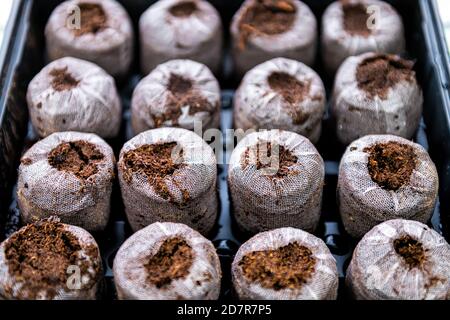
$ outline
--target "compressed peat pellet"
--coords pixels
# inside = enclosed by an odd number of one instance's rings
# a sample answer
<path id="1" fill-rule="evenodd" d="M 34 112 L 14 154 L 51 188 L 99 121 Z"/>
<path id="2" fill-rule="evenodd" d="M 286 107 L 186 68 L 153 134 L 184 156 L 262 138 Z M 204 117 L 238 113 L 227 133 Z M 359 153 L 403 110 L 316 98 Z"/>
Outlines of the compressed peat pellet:
<path id="1" fill-rule="evenodd" d="M 427 151 L 421 146 L 403 138 L 391 135 L 369 135 L 355 141 L 348 146 L 340 164 L 338 182 L 338 198 L 340 214 L 346 231 L 352 236 L 357 238 L 361 237 L 376 225 L 384 221 L 398 218 L 416 220 L 425 223 L 431 218 L 437 197 L 439 181 L 436 168 Z"/>
<path id="2" fill-rule="evenodd" d="M 325 12 L 322 18 L 322 56 L 324 65 L 329 74 L 334 74 L 342 63 L 346 58 L 368 52 L 373 52 L 395 54 L 402 54 L 405 50 L 405 41 L 404 28 L 402 19 L 393 7 L 389 4 L 383 1 L 373 0 L 341 0 L 331 3 Z"/>
<path id="3" fill-rule="evenodd" d="M 143 73 L 147 74 L 160 64 L 172 59 L 190 59 L 206 65 L 216 74 L 220 72 L 222 60 L 222 52 L 223 40 L 221 19 L 218 12 L 208 1 L 202 0 L 160 0 L 153 4 L 141 17 L 139 22 L 141 45 L 141 66 Z"/>
<path id="4" fill-rule="evenodd" d="M 314 144 L 318 141 L 321 133 L 323 116 L 325 111 L 326 95 L 323 82 L 315 71 L 300 62 L 284 58 L 276 58 L 256 66 L 246 74 L 236 93 L 234 101 L 234 128 L 246 130 L 251 129 L 280 129 L 295 132 L 309 138 Z"/>
<path id="5" fill-rule="evenodd" d="M 220 128 L 220 115 L 221 97 L 219 83 L 209 69 L 203 64 L 190 60 L 172 60 L 160 65 L 139 83 L 133 94 L 132 103 L 132 126 L 135 134 L 151 129 L 162 127 L 181 127 L 189 130 L 200 129 Z"/>
<path id="6" fill-rule="evenodd" d="M 0 300 L 92 300 L 100 298 L 102 287 L 102 262 L 97 244 L 93 237 L 86 231 L 78 227 L 61 223 L 56 219 L 49 219 L 27 225 L 12 235 L 0 244 Z"/>
<path id="7" fill-rule="evenodd" d="M 341 143 L 348 144 L 361 137 L 370 134 L 394 134 L 409 139 L 413 137 L 419 125 L 423 106 L 423 96 L 422 91 L 417 82 L 412 61 L 402 59 L 398 56 L 373 53 L 367 53 L 357 56 L 348 58 L 341 66 L 336 76 L 331 111 L 335 124 L 337 136 Z"/>
<path id="8" fill-rule="evenodd" d="M 315 230 L 319 222 L 324 178 L 324 163 L 322 158 L 311 142 L 303 136 L 287 131 L 272 130 L 249 134 L 240 141 L 231 156 L 229 166 L 228 179 L 234 216 L 238 226 L 244 233 L 254 234 L 263 231 L 283 227 L 295 227 L 311 232 Z"/>
<path id="9" fill-rule="evenodd" d="M 314 64 L 318 39 L 317 22 L 315 16 L 306 4 L 297 0 L 246 0 L 233 18 L 231 26 L 232 48 L 235 72 L 240 77 L 253 67 L 268 60 L 278 57 L 285 57 L 300 61 L 310 66 Z"/>
<path id="10" fill-rule="evenodd" d="M 366 234 L 358 244 L 353 254 L 351 262 L 347 271 L 346 282 L 355 299 L 364 300 L 437 300 L 450 299 L 450 246 L 441 235 L 426 225 L 416 221 L 397 219 L 384 222 L 376 226 Z"/>
<path id="11" fill-rule="evenodd" d="M 92 63 L 74 58 L 67 57 L 52 62 L 41 70 L 29 84 L 27 94 L 28 109 L 33 127 L 40 137 L 45 137 L 55 132 L 72 131 L 94 133 L 104 138 L 116 137 L 120 129 L 122 117 L 122 107 L 115 84 L 114 79 L 99 67 Z"/>
<path id="12" fill-rule="evenodd" d="M 206 142 L 194 132 L 179 128 L 161 128 L 147 131 L 140 134 L 125 144 L 121 151 L 118 166 L 119 178 L 126 214 L 132 229 L 136 231 L 155 222 L 163 221 L 183 223 L 206 235 L 213 229 L 216 220 L 218 211 L 218 203 L 216 186 L 217 166 L 214 152 Z"/>
<path id="13" fill-rule="evenodd" d="M 232 278 L 234 289 L 239 299 L 260 300 L 333 300 L 337 299 L 338 277 L 336 262 L 325 243 L 320 239 L 302 230 L 293 228 L 281 228 L 264 232 L 258 234 L 246 242 L 239 248 L 232 265 Z"/>
<path id="14" fill-rule="evenodd" d="M 161 223 L 158 222 L 148 226 L 132 235 L 120 248 L 114 260 L 113 271 L 118 298 L 124 300 L 215 300 L 219 297 L 221 282 L 221 273 L 220 262 L 212 243 L 196 231 L 183 224 L 165 222 Z"/>
<path id="15" fill-rule="evenodd" d="M 134 46 L 134 34 L 131 20 L 128 14 L 118 1 L 108 0 L 71 0 L 62 3 L 52 12 L 45 30 L 48 59 L 54 60 L 70 56 L 93 62 L 101 67 L 114 77 L 121 78 L 128 74 L 132 62 Z"/>
<path id="16" fill-rule="evenodd" d="M 52 216 L 57 216 L 64 223 L 78 226 L 90 231 L 104 230 L 108 222 L 110 213 L 110 199 L 115 172 L 115 159 L 112 148 L 103 140 L 94 134 L 72 132 L 55 133 L 33 145 L 23 156 L 19 167 L 18 178 L 17 196 L 21 217 L 23 223 L 31 223 Z"/>

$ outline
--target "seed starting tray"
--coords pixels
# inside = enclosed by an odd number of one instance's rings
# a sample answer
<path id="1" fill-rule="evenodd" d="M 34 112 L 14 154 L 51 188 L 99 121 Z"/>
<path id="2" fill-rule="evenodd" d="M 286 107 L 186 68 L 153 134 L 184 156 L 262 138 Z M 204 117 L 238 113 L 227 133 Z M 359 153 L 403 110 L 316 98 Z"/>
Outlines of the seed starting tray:
<path id="1" fill-rule="evenodd" d="M 12 18 L 5 34 L 6 43 L 0 53 L 0 241 L 21 227 L 15 194 L 15 187 L 20 156 L 38 140 L 28 120 L 28 113 L 25 99 L 27 87 L 32 78 L 46 65 L 44 28 L 50 14 L 60 1 L 54 0 L 37 1 L 31 0 L 16 0 L 13 5 Z M 426 148 L 437 166 L 440 179 L 440 195 L 430 225 L 449 239 L 450 205 L 450 111 L 448 107 L 448 98 L 441 70 L 442 60 L 437 59 L 440 40 L 435 35 L 435 22 L 429 0 L 389 0 L 403 17 L 406 33 L 408 58 L 417 60 L 415 69 L 424 94 L 424 115 L 414 140 Z M 344 283 L 345 272 L 357 241 L 347 235 L 342 226 L 336 202 L 336 190 L 339 161 L 345 148 L 337 142 L 327 113 L 323 121 L 323 132 L 317 147 L 325 162 L 326 171 L 321 220 L 315 235 L 323 239 L 336 259 L 340 278 L 338 299 L 350 299 Z M 221 261 L 223 274 L 221 300 L 226 301 L 235 298 L 232 290 L 230 268 L 235 252 L 248 237 L 238 232 L 232 217 L 227 181 L 227 164 L 218 166 L 218 193 L 220 197 L 220 214 L 214 231 L 209 237 L 216 247 Z M 127 222 L 117 180 L 113 188 L 110 224 L 105 231 L 94 234 L 102 252 L 106 286 L 103 299 L 116 299 L 112 270 L 114 257 L 119 247 L 132 233 Z M 221 128 L 224 135 L 223 158 L 229 160 L 226 145 L 235 145 L 235 140 L 225 137 L 226 129 L 232 129 L 232 104 L 234 91 L 240 83 L 233 76 L 229 51 L 229 37 L 228 30 L 231 18 L 241 4 L 243 0 L 210 0 L 222 16 L 226 41 L 222 74 L 218 76 L 222 91 L 222 113 Z M 106 140 L 113 148 L 117 158 L 123 144 L 131 138 L 130 123 L 130 105 L 132 92 L 142 76 L 139 72 L 138 23 L 140 15 L 155 1 L 147 0 L 121 0 L 134 22 L 136 41 L 136 54 L 132 73 L 128 79 L 117 82 L 124 108 L 122 129 L 118 138 Z M 303 0 L 314 12 L 320 25 L 322 13 L 332 0 Z M 324 80 L 329 98 L 333 80 L 326 77 L 318 56 L 314 68 Z"/>

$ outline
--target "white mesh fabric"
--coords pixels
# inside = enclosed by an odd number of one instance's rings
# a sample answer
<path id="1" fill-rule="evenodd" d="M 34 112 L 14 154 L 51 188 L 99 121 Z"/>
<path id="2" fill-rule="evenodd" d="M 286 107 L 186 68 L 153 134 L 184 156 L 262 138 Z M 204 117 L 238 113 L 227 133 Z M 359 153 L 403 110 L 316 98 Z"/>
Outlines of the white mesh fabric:
<path id="1" fill-rule="evenodd" d="M 416 80 L 412 81 L 403 80 L 388 90 L 387 99 L 382 99 L 378 96 L 371 98 L 364 90 L 359 88 L 356 78 L 356 72 L 359 64 L 368 58 L 378 55 L 374 53 L 367 53 L 362 55 L 348 58 L 341 66 L 336 76 L 331 111 L 336 122 L 337 136 L 342 143 L 347 144 L 363 136 L 370 134 L 394 134 L 408 139 L 413 136 L 419 125 L 423 103 L 423 97 L 422 92 Z"/>
<path id="2" fill-rule="evenodd" d="M 322 123 L 322 118 L 325 110 L 326 96 L 324 86 L 322 81 L 316 72 L 307 66 L 300 62 L 284 58 L 276 58 L 257 66 L 247 73 L 237 91 L 234 100 L 234 127 L 246 130 L 251 129 L 278 129 L 292 131 L 301 134 L 308 138 L 314 143 L 318 141 L 321 133 Z M 299 103 L 291 104 L 284 99 L 282 95 L 272 89 L 269 84 L 267 79 L 274 72 L 286 73 L 301 82 L 306 82 L 310 81 L 310 89 L 306 97 Z M 296 124 L 289 110 L 294 110 L 305 115 L 306 120 L 300 124 Z"/>
<path id="3" fill-rule="evenodd" d="M 450 247 L 443 237 L 424 224 L 414 221 L 396 219 L 379 224 L 364 236 L 355 249 L 347 274 L 346 282 L 352 291 L 356 299 L 383 300 L 393 299 L 404 300 L 439 299 L 450 299 Z M 419 267 L 410 268 L 400 255 L 395 252 L 394 241 L 399 238 L 408 235 L 420 242 L 425 250 L 425 261 L 423 268 Z"/>
<path id="4" fill-rule="evenodd" d="M 228 182 L 230 190 L 234 216 L 240 228 L 246 232 L 253 233 L 283 227 L 294 227 L 313 232 L 316 228 L 320 217 L 322 193 L 324 178 L 324 164 L 321 156 L 309 140 L 297 134 L 285 131 L 273 130 L 249 134 L 239 143 L 231 155 L 229 167 Z M 263 170 L 257 170 L 255 157 L 250 158 L 250 162 L 247 167 L 243 167 L 242 157 L 248 147 L 253 148 L 260 142 L 269 141 L 274 145 L 282 146 L 287 149 L 298 158 L 297 163 L 289 168 L 290 171 L 298 171 L 298 173 L 290 174 L 280 179 L 267 176 Z"/>
<path id="5" fill-rule="evenodd" d="M 237 294 L 240 299 L 263 300 L 333 300 L 337 298 L 338 280 L 336 261 L 325 244 L 322 240 L 308 233 L 298 229 L 292 228 L 282 228 L 257 234 L 241 246 L 234 259 L 232 266 L 232 277 L 234 288 Z M 295 242 L 311 250 L 314 258 L 316 262 L 312 276 L 309 280 L 298 289 L 286 289 L 276 290 L 263 287 L 257 282 L 250 282 L 244 275 L 239 263 L 245 255 L 255 251 L 275 250 Z"/>
<path id="6" fill-rule="evenodd" d="M 133 230 L 136 231 L 155 222 L 166 221 L 183 223 L 197 230 L 203 234 L 207 234 L 214 226 L 218 212 L 218 203 L 216 186 L 217 172 L 216 159 L 212 149 L 203 139 L 191 131 L 179 128 L 161 128 L 143 132 L 125 144 L 120 154 L 120 159 L 118 164 L 119 178 L 124 205 L 128 220 Z M 124 154 L 129 151 L 136 149 L 144 145 L 158 144 L 175 142 L 183 151 L 183 166 L 170 177 L 166 177 L 165 183 L 174 201 L 166 200 L 157 193 L 146 175 L 133 173 L 131 181 L 127 182 L 124 177 L 124 170 L 127 170 L 123 160 Z M 190 198 L 188 202 L 183 204 L 183 191 L 187 191 Z"/>
<path id="7" fill-rule="evenodd" d="M 52 216 L 60 217 L 61 222 L 79 226 L 90 231 L 104 230 L 109 219 L 110 211 L 110 199 L 114 177 L 115 159 L 111 147 L 103 140 L 96 135 L 74 132 L 63 132 L 53 134 L 38 142 L 25 153 L 22 158 L 30 161 L 23 161 L 19 167 L 17 194 L 22 222 L 31 223 Z M 69 172 L 60 171 L 49 164 L 48 157 L 50 152 L 59 145 L 65 142 L 78 141 L 81 140 L 91 143 L 105 156 L 97 165 L 98 171 L 87 179 L 82 179 Z"/>
<path id="8" fill-rule="evenodd" d="M 220 262 L 212 243 L 197 232 L 183 224 L 171 223 L 165 223 L 155 223 L 133 234 L 120 248 L 115 258 L 113 267 L 115 283 L 119 299 L 160 300 L 173 300 L 177 299 L 192 300 L 214 300 L 219 298 L 221 279 Z M 178 237 L 186 241 L 193 251 L 194 259 L 187 276 L 179 279 L 172 280 L 170 284 L 162 288 L 158 288 L 148 280 L 148 274 L 145 266 L 151 257 L 156 254 L 164 241 L 176 237 Z"/>
<path id="9" fill-rule="evenodd" d="M 430 219 L 434 208 L 437 196 L 439 183 L 436 168 L 426 150 L 421 146 L 403 138 L 390 135 L 370 135 L 355 141 L 347 147 L 340 164 L 338 182 L 338 198 L 340 214 L 346 231 L 353 237 L 361 237 L 377 224 L 387 220 L 401 218 L 415 220 L 425 223 Z M 386 143 L 388 142 L 396 142 L 413 147 L 417 160 L 416 167 L 411 174 L 410 181 L 395 191 L 381 188 L 377 183 L 372 180 L 367 167 L 369 153 L 363 150 L 379 143 Z"/>
<path id="10" fill-rule="evenodd" d="M 375 29 L 371 30 L 371 34 L 367 37 L 349 34 L 344 28 L 344 15 L 342 7 L 342 2 L 336 1 L 330 4 L 323 15 L 322 20 L 322 58 L 328 73 L 333 74 L 347 57 L 361 54 L 367 52 L 374 52 L 400 54 L 405 51 L 404 25 L 401 18 L 392 6 L 384 1 L 372 0 L 349 0 L 348 3 L 362 3 L 368 6 L 374 6 L 378 12 Z"/>
<path id="11" fill-rule="evenodd" d="M 113 78 L 102 69 L 92 63 L 74 58 L 66 57 L 55 61 L 46 66 L 29 84 L 27 95 L 28 108 L 33 126 L 41 137 L 45 137 L 54 132 L 71 131 L 94 133 L 106 138 L 115 137 L 119 132 L 122 116 L 122 107 Z M 61 70 L 67 68 L 66 72 L 80 83 L 69 90 L 57 91 L 52 86 L 53 77 L 49 74 L 54 70 Z"/>
<path id="12" fill-rule="evenodd" d="M 220 124 L 220 108 L 221 100 L 220 88 L 217 80 L 208 68 L 204 65 L 194 61 L 188 60 L 171 60 L 171 61 L 161 64 L 139 83 L 133 94 L 132 105 L 132 126 L 135 133 L 140 133 L 149 129 L 155 128 L 155 124 L 153 116 L 161 116 L 167 112 L 168 104 L 174 102 L 170 99 L 172 95 L 168 89 L 169 80 L 172 74 L 179 76 L 187 80 L 191 80 L 193 85 L 191 90 L 199 95 L 208 101 L 212 107 L 212 110 L 203 111 L 190 115 L 189 111 L 192 106 L 186 105 L 182 107 L 182 114 L 177 121 L 177 126 L 190 130 L 194 130 L 194 121 L 201 122 L 203 130 L 211 128 L 219 128 Z M 167 120 L 162 125 L 167 127 L 175 125 L 172 120 Z"/>
<path id="13" fill-rule="evenodd" d="M 80 36 L 76 36 L 71 25 L 71 21 L 70 16 L 74 14 L 74 7 L 87 2 L 84 0 L 70 0 L 62 3 L 53 11 L 50 17 L 45 30 L 47 54 L 50 60 L 55 60 L 64 57 L 74 57 L 90 61 L 97 64 L 113 76 L 118 77 L 125 76 L 128 72 L 133 58 L 134 42 L 134 33 L 130 17 L 126 11 L 118 1 L 106 0 L 89 0 L 88 3 L 98 4 L 102 6 L 107 18 L 107 27 L 95 33 L 84 34 Z"/>
<path id="14" fill-rule="evenodd" d="M 197 61 L 206 65 L 215 73 L 219 72 L 222 61 L 222 26 L 220 17 L 217 11 L 208 1 L 200 0 L 189 0 L 197 5 L 197 10 L 189 16 L 185 17 L 177 17 L 172 15 L 169 10 L 172 6 L 187 1 L 181 0 L 161 0 L 152 5 L 141 17 L 139 22 L 141 46 L 141 66 L 144 74 L 147 74 L 160 64 L 171 59 L 189 59 Z"/>
<path id="15" fill-rule="evenodd" d="M 296 16 L 291 28 L 282 34 L 269 35 L 259 34 L 253 34 L 249 36 L 244 49 L 239 48 L 239 43 L 241 40 L 241 32 L 239 29 L 239 23 L 243 15 L 246 11 L 248 7 L 252 6 L 255 0 L 246 0 L 233 17 L 230 30 L 232 38 L 232 50 L 235 72 L 241 77 L 249 70 L 255 66 L 268 60 L 278 57 L 284 57 L 300 61 L 311 66 L 314 64 L 317 48 L 318 37 L 317 22 L 313 13 L 309 7 L 301 1 L 293 0 L 292 3 L 296 8 Z"/>
<path id="16" fill-rule="evenodd" d="M 92 265 L 96 264 L 101 266 L 102 262 L 100 254 L 94 257 L 87 253 L 93 250 L 85 250 L 91 246 L 98 247 L 94 238 L 86 231 L 78 227 L 70 225 L 65 225 L 65 230 L 69 232 L 77 238 L 82 249 L 77 254 L 78 259 L 75 265 L 80 266 L 87 261 L 91 266 L 87 269 L 87 273 L 80 273 L 81 279 L 87 283 L 96 278 L 100 279 L 90 288 L 83 288 L 79 290 L 68 288 L 67 283 L 60 283 L 56 284 L 50 289 L 43 287 L 39 293 L 37 299 L 40 300 L 93 300 L 98 299 L 102 285 L 102 269 L 97 273 Z M 5 246 L 8 239 L 0 244 L 0 299 L 10 300 L 14 299 L 27 300 L 31 299 L 32 295 L 26 285 L 27 279 L 16 279 L 9 271 L 9 267 L 5 255 Z M 53 298 L 52 292 L 57 292 Z"/>

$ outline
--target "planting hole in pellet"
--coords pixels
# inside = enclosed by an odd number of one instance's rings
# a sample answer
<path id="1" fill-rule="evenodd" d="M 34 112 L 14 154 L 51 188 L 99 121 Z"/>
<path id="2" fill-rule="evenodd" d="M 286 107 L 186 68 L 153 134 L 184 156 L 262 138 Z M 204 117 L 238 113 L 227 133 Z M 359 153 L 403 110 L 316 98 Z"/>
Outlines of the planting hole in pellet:
<path id="1" fill-rule="evenodd" d="M 52 78 L 51 84 L 54 90 L 58 91 L 62 91 L 69 90 L 73 88 L 77 87 L 80 81 L 76 79 L 68 72 L 68 68 L 67 67 L 59 69 L 54 69 L 49 73 Z"/>
<path id="2" fill-rule="evenodd" d="M 191 16 L 194 12 L 198 10 L 197 4 L 195 2 L 189 1 L 185 1 L 180 3 L 176 4 L 169 8 L 169 12 L 174 16 L 180 18 L 187 17 Z"/>
<path id="3" fill-rule="evenodd" d="M 367 8 L 364 4 L 358 3 L 359 4 L 344 3 L 342 7 L 343 9 L 344 18 L 343 22 L 344 26 L 344 30 L 353 35 L 358 35 L 362 36 L 367 37 L 372 33 L 368 26 L 368 22 L 370 17 L 367 12 Z"/>
<path id="4" fill-rule="evenodd" d="M 389 89 L 393 88 L 398 83 L 405 80 L 410 82 L 414 80 L 415 77 L 413 69 L 413 62 L 401 59 L 396 59 L 387 55 L 376 55 L 378 56 L 367 58 L 357 66 L 356 77 L 359 88 L 363 90 L 371 97 L 379 96 L 382 99 L 387 99 Z"/>
<path id="5" fill-rule="evenodd" d="M 177 142 L 171 142 L 169 143 L 156 144 L 148 145 L 144 145 L 136 149 L 127 152 L 123 158 L 126 167 L 134 173 L 140 173 L 146 175 L 150 183 L 161 197 L 165 199 L 171 198 L 171 195 L 165 181 L 167 177 L 174 175 L 175 171 L 183 167 L 182 160 L 183 150 L 175 150 L 179 153 L 173 152 L 177 146 Z"/>
<path id="6" fill-rule="evenodd" d="M 244 169 L 251 164 L 256 164 L 256 170 L 268 169 L 269 176 L 273 178 L 283 178 L 291 174 L 296 174 L 299 172 L 289 169 L 297 163 L 298 159 L 292 152 L 283 146 L 266 141 L 267 142 L 260 142 L 252 147 L 248 147 L 242 155 L 241 163 Z"/>
<path id="7" fill-rule="evenodd" d="M 145 265 L 148 275 L 148 280 L 158 288 L 162 288 L 168 285 L 174 280 L 181 279 L 187 276 L 192 265 L 194 257 L 194 252 L 187 242 L 183 238 L 175 237 L 164 241 L 156 254 L 149 258 L 149 262 Z"/>
<path id="8" fill-rule="evenodd" d="M 364 149 L 364 152 L 369 153 L 368 164 L 368 170 L 372 180 L 384 189 L 391 190 L 397 190 L 401 187 L 409 182 L 412 173 L 416 166 L 416 156 L 412 147 L 408 145 L 397 143 L 399 142 L 390 142 L 386 143 L 379 143 Z"/>
<path id="9" fill-rule="evenodd" d="M 75 28 L 74 31 L 76 36 L 79 36 L 92 33 L 95 34 L 107 27 L 106 26 L 107 22 L 107 17 L 105 12 L 102 6 L 98 4 L 92 3 L 81 3 L 77 6 L 80 8 L 81 17 L 80 15 L 80 28 Z"/>
<path id="10" fill-rule="evenodd" d="M 419 267 L 424 264 L 425 258 L 425 250 L 422 244 L 415 239 L 408 235 L 406 235 L 394 240 L 394 244 L 395 252 L 402 257 L 405 262 L 409 268 L 414 268 Z"/>
<path id="11" fill-rule="evenodd" d="M 294 23 L 297 11 L 295 5 L 289 0 L 257 0 L 254 4 L 248 7 L 244 13 L 239 23 L 239 28 L 241 33 L 240 46 L 243 50 L 250 35 L 254 34 L 257 35 L 275 35 L 283 33 L 291 29 Z"/>
<path id="12" fill-rule="evenodd" d="M 152 115 L 152 117 L 156 127 L 160 127 L 167 121 L 171 121 L 173 126 L 177 126 L 179 119 L 182 114 L 182 108 L 188 106 L 189 108 L 188 114 L 192 116 L 199 112 L 206 112 L 211 113 L 215 107 L 197 91 L 199 90 L 194 90 L 194 85 L 193 81 L 179 75 L 172 73 L 167 84 L 167 89 L 170 94 L 166 100 L 166 104 L 164 109 L 164 113 L 157 115 Z"/>
<path id="13" fill-rule="evenodd" d="M 316 261 L 311 250 L 307 247 L 303 246 L 296 242 L 294 242 L 274 250 L 255 251 L 246 254 L 239 263 L 239 265 L 245 278 L 250 281 L 259 283 L 262 287 L 276 290 L 287 289 L 300 289 L 311 277 L 315 270 Z"/>
<path id="14" fill-rule="evenodd" d="M 98 172 L 97 164 L 104 159 L 104 155 L 92 144 L 88 142 L 80 140 L 78 141 L 65 142 L 60 144 L 49 153 L 48 161 L 51 166 L 61 171 L 71 172 L 81 179 L 86 179 Z"/>

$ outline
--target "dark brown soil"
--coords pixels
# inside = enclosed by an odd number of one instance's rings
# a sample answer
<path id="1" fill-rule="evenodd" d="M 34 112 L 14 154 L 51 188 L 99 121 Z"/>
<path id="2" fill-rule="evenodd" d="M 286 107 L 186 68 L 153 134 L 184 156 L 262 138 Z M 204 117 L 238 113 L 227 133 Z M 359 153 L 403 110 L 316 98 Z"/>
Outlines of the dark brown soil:
<path id="1" fill-rule="evenodd" d="M 69 90 L 73 88 L 77 87 L 80 81 L 74 78 L 71 74 L 67 72 L 68 68 L 69 67 L 64 67 L 66 68 L 58 69 L 54 69 L 48 74 L 52 77 L 52 81 L 51 84 L 54 90 L 58 91 L 62 91 Z"/>
<path id="2" fill-rule="evenodd" d="M 269 85 L 271 89 L 281 95 L 285 101 L 292 105 L 292 108 L 289 109 L 289 113 L 293 119 L 294 124 L 301 124 L 305 122 L 308 118 L 308 117 L 297 105 L 307 98 L 309 94 L 311 85 L 311 81 L 304 82 L 300 81 L 294 77 L 286 73 L 282 72 L 273 72 L 267 79 Z"/>
<path id="3" fill-rule="evenodd" d="M 92 3 L 80 3 L 79 6 L 81 13 L 81 29 L 74 29 L 75 35 L 79 36 L 91 33 L 95 34 L 101 31 L 106 28 L 107 24 L 107 16 L 102 6 L 98 4 Z"/>
<path id="4" fill-rule="evenodd" d="M 399 142 L 389 142 L 387 143 L 380 143 L 364 149 L 364 152 L 369 153 L 368 164 L 368 170 L 372 180 L 384 189 L 397 191 L 401 187 L 409 182 L 412 173 L 416 166 L 416 156 L 414 150 L 411 146 L 398 143 Z"/>
<path id="5" fill-rule="evenodd" d="M 282 72 L 273 72 L 268 78 L 267 80 L 271 89 L 283 96 L 286 101 L 290 103 L 298 103 L 304 100 L 308 95 L 310 88 L 310 82 L 305 83 L 300 81 L 294 77 L 286 73 Z"/>
<path id="6" fill-rule="evenodd" d="M 61 171 L 71 172 L 81 179 L 86 179 L 98 172 L 98 168 L 97 165 L 104 159 L 104 155 L 99 151 L 95 145 L 85 141 L 80 140 L 80 141 L 65 142 L 60 144 L 49 153 L 48 160 L 51 166 Z"/>
<path id="7" fill-rule="evenodd" d="M 96 272 L 100 272 L 101 266 L 97 264 L 92 264 L 87 261 L 81 261 L 82 258 L 78 256 L 78 252 L 82 249 L 78 239 L 71 233 L 65 230 L 63 224 L 51 221 L 44 221 L 33 224 L 31 224 L 11 236 L 5 243 L 5 255 L 10 273 L 14 276 L 16 281 L 24 283 L 23 289 L 29 290 L 32 296 L 24 297 L 34 299 L 41 290 L 47 290 L 52 299 L 56 294 L 55 288 L 61 287 L 65 288 L 68 277 L 67 269 L 71 265 L 79 265 L 81 269 L 81 274 L 87 274 L 88 267 L 93 267 Z M 88 252 L 89 256 L 98 256 L 98 249 L 94 248 Z M 95 283 L 91 282 L 84 288 L 90 287 Z"/>
<path id="8" fill-rule="evenodd" d="M 246 254 L 239 263 L 245 277 L 250 281 L 259 283 L 262 287 L 269 288 L 276 290 L 289 289 L 298 289 L 310 279 L 315 270 L 316 261 L 311 250 L 307 247 L 303 246 L 296 242 L 294 242 L 274 250 L 256 251 Z"/>
<path id="9" fill-rule="evenodd" d="M 409 268 L 414 268 L 422 266 L 426 258 L 425 255 L 426 250 L 423 248 L 422 244 L 415 239 L 408 235 L 406 235 L 394 240 L 394 248 L 397 254 L 402 257 Z"/>
<path id="10" fill-rule="evenodd" d="M 184 1 L 170 7 L 169 10 L 170 14 L 176 17 L 182 18 L 184 17 L 188 17 L 198 10 L 197 4 L 195 2 L 189 1 Z"/>
<path id="11" fill-rule="evenodd" d="M 344 14 L 344 18 L 343 25 L 344 23 L 344 28 L 349 34 L 353 35 L 357 35 L 367 37 L 371 34 L 371 30 L 368 27 L 367 22 L 370 17 L 367 11 L 367 6 L 361 3 L 353 4 L 346 1 L 342 1 L 343 12 Z"/>
<path id="12" fill-rule="evenodd" d="M 290 167 L 297 163 L 298 159 L 296 156 L 291 153 L 291 151 L 282 146 L 274 145 L 274 151 L 272 155 L 272 142 L 261 142 L 254 146 L 255 147 L 250 147 L 244 152 L 242 162 L 244 169 L 250 165 L 251 159 L 257 159 L 256 166 L 258 170 L 268 168 L 270 168 L 272 162 L 278 162 L 278 171 L 274 174 L 269 177 L 271 178 L 283 178 L 289 175 L 298 174 L 298 171 L 290 170 Z"/>
<path id="13" fill-rule="evenodd" d="M 123 160 L 127 170 L 131 170 L 131 172 L 143 174 L 147 176 L 150 184 L 152 185 L 156 193 L 166 200 L 173 199 L 166 184 L 165 180 L 173 175 L 175 171 L 183 167 L 182 158 L 183 153 L 182 149 L 178 155 L 182 159 L 172 159 L 172 153 L 177 145 L 176 141 L 168 143 L 148 145 L 144 145 L 134 150 L 129 151 L 124 155 Z M 125 178 L 131 181 L 131 175 Z M 184 195 L 184 197 L 188 197 L 188 195 Z"/>
<path id="14" fill-rule="evenodd" d="M 413 70 L 414 63 L 411 61 L 396 58 L 395 56 L 387 55 L 378 55 L 373 57 L 367 58 L 357 66 L 356 77 L 358 83 L 358 87 L 366 92 L 371 97 L 379 96 L 382 99 L 387 99 L 389 89 L 394 87 L 398 82 L 405 81 L 412 82 L 415 78 L 415 73 Z"/>
<path id="15" fill-rule="evenodd" d="M 296 8 L 291 0 L 255 0 L 253 4 L 247 8 L 240 19 L 239 24 L 240 35 L 239 44 L 240 49 L 245 49 L 249 37 L 253 35 L 275 35 L 283 33 L 291 29 L 296 17 Z"/>
<path id="16" fill-rule="evenodd" d="M 158 288 L 162 288 L 171 284 L 172 281 L 186 277 L 188 275 L 194 259 L 194 253 L 192 249 L 184 239 L 177 237 L 165 240 L 155 255 L 149 258 L 149 262 L 145 265 L 148 275 L 148 280 Z"/>
<path id="17" fill-rule="evenodd" d="M 180 98 L 184 96 L 189 93 L 192 89 L 193 85 L 193 81 L 176 74 L 171 73 L 173 74 L 170 75 L 169 82 L 167 88 L 175 97 Z"/>
<path id="18" fill-rule="evenodd" d="M 154 114 L 153 119 L 155 123 L 155 127 L 160 127 L 166 121 L 171 120 L 174 126 L 178 125 L 179 118 L 182 114 L 181 108 L 188 105 L 189 107 L 189 115 L 194 115 L 199 112 L 212 112 L 214 108 L 206 99 L 193 88 L 193 81 L 176 74 L 171 74 L 167 87 L 167 88 L 171 95 L 169 97 L 166 103 L 166 113 L 156 116 Z"/>

